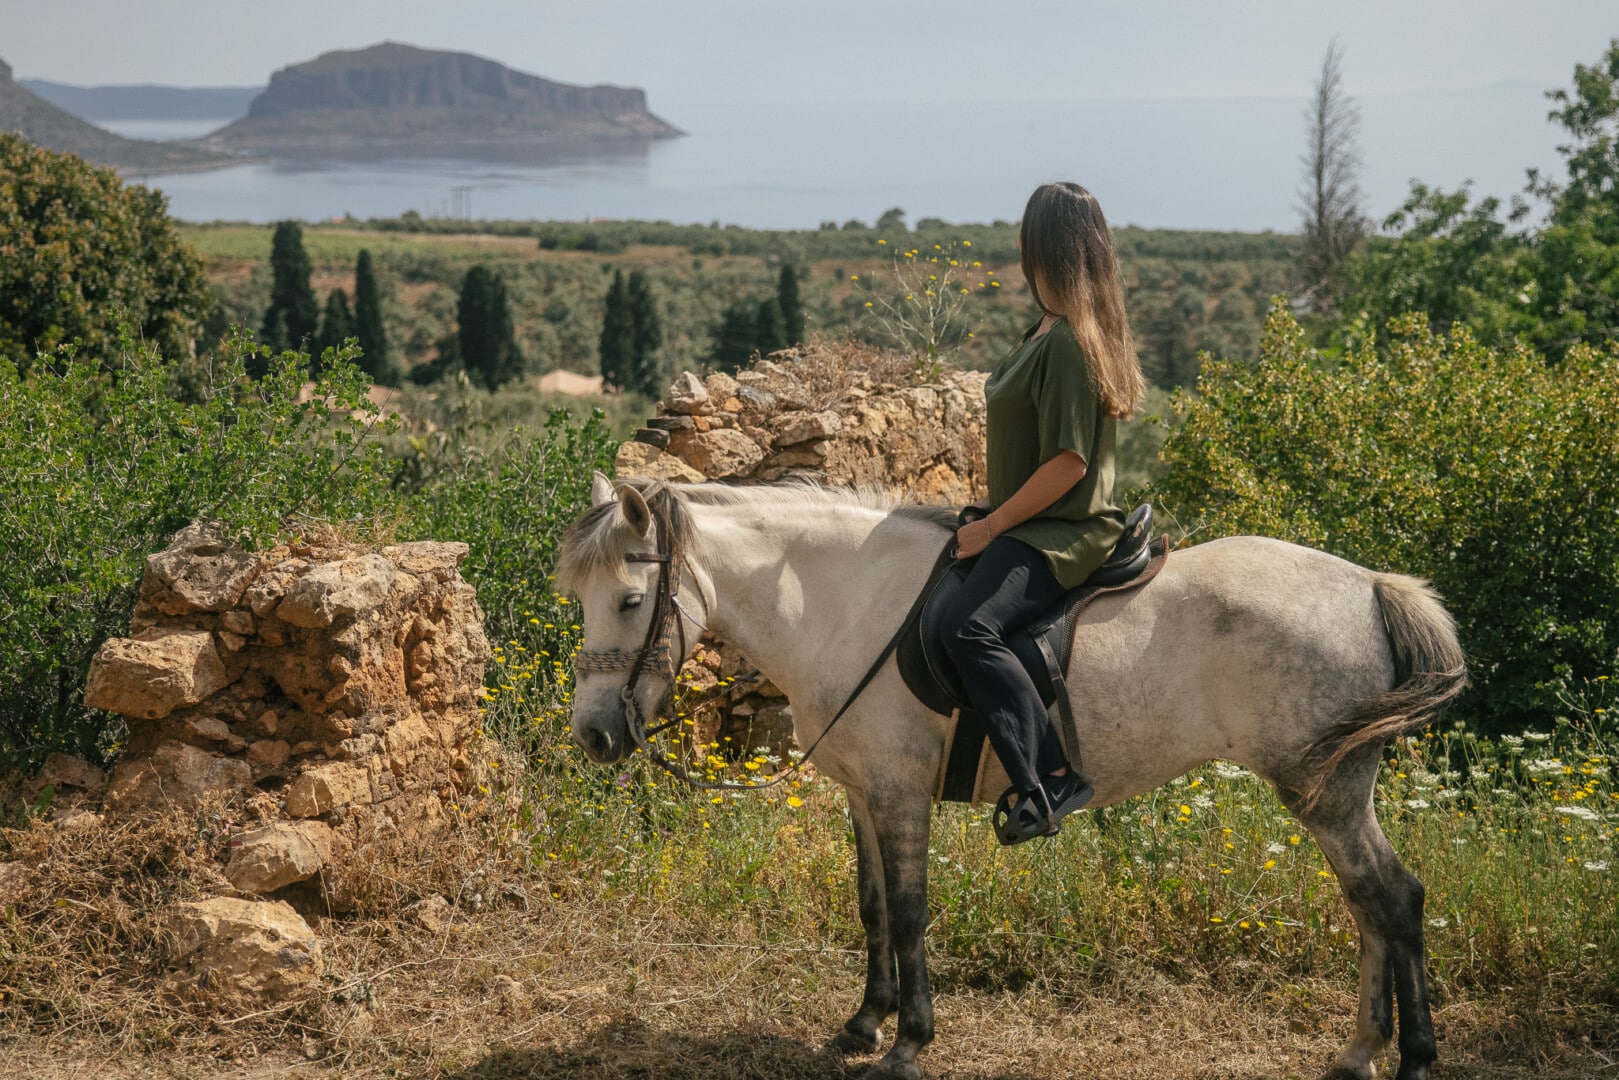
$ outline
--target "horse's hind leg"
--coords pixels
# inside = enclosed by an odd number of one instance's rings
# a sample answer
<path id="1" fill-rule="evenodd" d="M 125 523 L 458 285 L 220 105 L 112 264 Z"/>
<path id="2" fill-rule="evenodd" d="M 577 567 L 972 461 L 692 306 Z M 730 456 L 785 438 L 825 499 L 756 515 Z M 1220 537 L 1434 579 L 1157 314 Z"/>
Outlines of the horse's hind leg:
<path id="1" fill-rule="evenodd" d="M 889 934 L 883 860 L 877 832 L 864 796 L 850 789 L 848 799 L 855 837 L 857 858 L 859 914 L 866 934 L 868 958 L 865 991 L 860 1007 L 831 1042 L 834 1048 L 845 1053 L 869 1053 L 879 1049 L 882 1040 L 881 1025 L 896 1010 L 899 994 L 894 952 Z"/>
<path id="2" fill-rule="evenodd" d="M 1377 762 L 1346 762 L 1326 797 L 1302 818 L 1337 873 L 1362 941 L 1361 997 L 1356 1033 L 1329 1077 L 1368 1080 L 1377 1073 L 1373 1059 L 1393 1034 L 1394 1004 L 1398 1003 L 1400 1066 L 1395 1080 L 1424 1080 L 1437 1054 L 1426 982 L 1423 924 L 1424 887 L 1401 863 L 1375 819 L 1370 794 Z"/>

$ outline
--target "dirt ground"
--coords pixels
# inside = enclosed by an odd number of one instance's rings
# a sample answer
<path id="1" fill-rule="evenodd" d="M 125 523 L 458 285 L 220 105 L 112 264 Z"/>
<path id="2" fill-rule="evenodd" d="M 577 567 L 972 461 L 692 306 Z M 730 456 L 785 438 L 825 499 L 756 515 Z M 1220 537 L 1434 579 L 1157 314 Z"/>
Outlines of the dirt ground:
<path id="1" fill-rule="evenodd" d="M 597 933 L 585 926 L 539 928 L 531 921 L 491 914 L 431 942 L 400 927 L 373 926 L 370 934 L 346 934 L 333 945 L 324 1002 L 275 1014 L 141 1028 L 15 1032 L 0 1045 L 0 1076 L 43 1080 L 148 1078 L 433 1078 L 437 1080 L 753 1080 L 855 1080 L 875 1058 L 842 1059 L 823 1046 L 857 1001 L 863 960 L 854 951 L 697 945 L 657 939 L 657 926 Z M 1290 1080 L 1324 1073 L 1350 1031 L 1354 1003 L 1351 988 L 1315 983 L 1247 992 L 1181 985 L 1153 974 L 1119 978 L 1117 988 L 1061 999 L 1045 993 L 986 993 L 949 985 L 948 969 L 936 998 L 938 1038 L 922 1059 L 925 1075 L 940 1080 L 1139 1080 L 1181 1077 L 1214 1080 Z M 1434 1080 L 1569 1080 L 1576 1077 L 1619 1077 L 1619 1015 L 1612 1010 L 1550 1006 L 1516 995 L 1448 1004 L 1435 1013 L 1441 1055 Z M 1382 1063 L 1386 1075 L 1398 1064 L 1391 1053 Z"/>

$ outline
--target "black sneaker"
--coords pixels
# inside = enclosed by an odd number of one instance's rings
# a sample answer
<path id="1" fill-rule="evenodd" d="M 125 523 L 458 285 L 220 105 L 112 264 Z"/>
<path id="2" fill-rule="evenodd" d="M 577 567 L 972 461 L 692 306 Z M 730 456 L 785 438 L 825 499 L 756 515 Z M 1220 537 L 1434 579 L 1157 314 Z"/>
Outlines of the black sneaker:
<path id="1" fill-rule="evenodd" d="M 1040 789 L 1019 798 L 1016 807 L 1011 806 L 1011 799 L 1018 794 L 1011 787 L 998 799 L 992 818 L 995 834 L 1002 845 L 1010 846 L 1041 836 L 1055 835 L 1059 830 L 1061 818 L 1088 805 L 1094 795 L 1094 787 L 1082 777 L 1071 771 L 1061 776 L 1047 776 L 1042 781 Z"/>

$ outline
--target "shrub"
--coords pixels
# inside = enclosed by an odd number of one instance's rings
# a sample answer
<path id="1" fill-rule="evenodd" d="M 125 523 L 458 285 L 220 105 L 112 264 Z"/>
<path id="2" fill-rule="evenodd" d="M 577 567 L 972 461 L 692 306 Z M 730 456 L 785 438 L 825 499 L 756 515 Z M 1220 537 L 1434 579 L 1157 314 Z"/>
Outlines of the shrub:
<path id="1" fill-rule="evenodd" d="M 555 408 L 540 432 L 516 432 L 506 447 L 439 464 L 435 480 L 412 499 L 414 525 L 423 535 L 466 540 L 473 548 L 460 570 L 476 589 L 485 613 L 486 633 L 496 650 L 497 665 L 526 663 L 523 678 L 541 687 L 538 697 L 560 704 L 571 670 L 571 651 L 578 638 L 576 609 L 553 589 L 550 576 L 564 530 L 587 507 L 593 470 L 611 473 L 618 443 L 598 410 L 582 423 L 575 423 L 566 409 Z M 498 724 L 535 723 L 539 718 L 529 715 L 497 718 Z M 508 677 L 498 667 L 492 683 L 497 686 Z M 502 733 L 522 737 L 522 730 Z"/>
<path id="2" fill-rule="evenodd" d="M 368 382 L 350 362 L 351 352 L 330 352 L 312 394 L 302 392 L 310 370 L 307 356 L 285 353 L 256 382 L 245 379 L 245 361 L 260 352 L 249 339 L 235 337 L 187 373 L 189 394 L 184 402 L 173 395 L 174 368 L 126 338 L 105 356 L 62 350 L 24 373 L 10 360 L 0 359 L 0 543 L 7 556 L 0 584 L 0 769 L 30 762 L 56 749 L 94 756 L 107 747 L 108 715 L 83 707 L 82 689 L 90 658 L 103 639 L 126 631 L 145 556 L 164 547 L 173 533 L 195 519 L 214 520 L 252 547 L 272 538 L 291 514 L 332 521 L 368 521 L 398 501 L 389 489 L 387 465 L 366 414 L 358 413 Z"/>
<path id="3" fill-rule="evenodd" d="M 1389 342 L 1366 345 L 1329 363 L 1306 346 L 1300 325 L 1278 305 L 1267 322 L 1259 363 L 1206 362 L 1195 395 L 1176 395 L 1181 422 L 1162 450 L 1171 471 L 1156 489 L 1159 498 L 1202 538 L 1256 532 L 1322 549 L 1374 569 L 1412 573 L 1432 580 L 1456 615 L 1475 686 L 1460 707 L 1487 730 L 1507 731 L 1546 721 L 1573 684 L 1619 673 L 1619 627 L 1611 615 L 1619 606 L 1619 347 L 1574 347 L 1556 368 L 1523 347 L 1491 351 L 1461 327 L 1437 336 L 1419 315 L 1394 321 Z"/>
<path id="4" fill-rule="evenodd" d="M 0 133 L 0 314 L 0 354 L 25 367 L 33 355 L 80 339 L 89 355 L 102 355 L 117 341 L 120 324 L 126 324 L 168 356 L 186 356 L 214 300 L 201 262 L 181 240 L 166 213 L 166 196 L 143 187 L 123 185 L 114 171 L 90 166 L 76 156 L 41 149 L 15 133 Z"/>

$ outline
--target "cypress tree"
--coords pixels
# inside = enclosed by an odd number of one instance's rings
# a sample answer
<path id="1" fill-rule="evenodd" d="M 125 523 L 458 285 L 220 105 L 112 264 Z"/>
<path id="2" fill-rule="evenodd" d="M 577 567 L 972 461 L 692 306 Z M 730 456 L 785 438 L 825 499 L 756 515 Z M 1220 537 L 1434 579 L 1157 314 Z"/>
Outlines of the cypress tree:
<path id="1" fill-rule="evenodd" d="M 783 265 L 780 275 L 777 298 L 784 322 L 786 342 L 789 346 L 802 344 L 804 338 L 805 328 L 805 317 L 799 294 L 797 274 L 791 265 Z"/>
<path id="2" fill-rule="evenodd" d="M 633 369 L 631 375 L 631 388 L 644 396 L 655 399 L 661 396 L 663 376 L 658 352 L 662 345 L 661 322 L 648 280 L 642 271 L 631 272 L 627 284 L 627 301 L 633 327 Z"/>
<path id="3" fill-rule="evenodd" d="M 273 276 L 270 305 L 264 317 L 263 342 L 275 350 L 302 347 L 316 335 L 320 309 L 310 284 L 311 263 L 302 243 L 301 226 L 293 220 L 277 223 L 272 240 L 271 267 Z"/>
<path id="4" fill-rule="evenodd" d="M 739 301 L 726 309 L 721 325 L 716 331 L 710 359 L 716 369 L 729 373 L 734 373 L 739 370 L 749 361 L 755 350 L 754 342 L 757 323 L 758 307 L 746 301 Z"/>
<path id="5" fill-rule="evenodd" d="M 358 255 L 355 273 L 354 334 L 358 339 L 362 352 L 359 365 L 371 375 L 374 382 L 386 385 L 398 385 L 399 373 L 392 361 L 381 312 L 379 291 L 370 253 L 362 248 Z"/>
<path id="6" fill-rule="evenodd" d="M 637 390 L 635 378 L 636 327 L 625 280 L 622 271 L 615 271 L 613 281 L 606 296 L 603 323 L 599 344 L 600 368 L 605 386 L 621 390 Z"/>
<path id="7" fill-rule="evenodd" d="M 494 390 L 522 375 L 523 361 L 515 339 L 514 326 L 501 277 L 482 266 L 473 266 L 464 278 L 458 306 L 460 358 L 470 377 L 487 389 Z"/>
<path id="8" fill-rule="evenodd" d="M 354 334 L 354 322 L 344 290 L 335 287 L 328 295 L 319 332 L 315 341 L 314 356 L 318 360 L 328 348 L 335 349 L 341 348 L 345 341 Z"/>
<path id="9" fill-rule="evenodd" d="M 782 309 L 776 297 L 769 297 L 759 305 L 756 317 L 756 325 L 754 339 L 754 346 L 761 354 L 766 355 L 787 347 L 787 330 Z"/>

